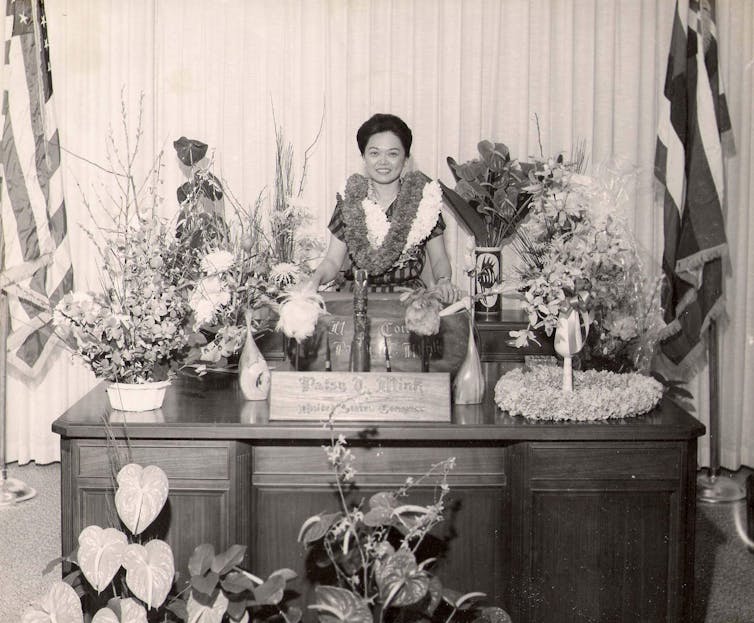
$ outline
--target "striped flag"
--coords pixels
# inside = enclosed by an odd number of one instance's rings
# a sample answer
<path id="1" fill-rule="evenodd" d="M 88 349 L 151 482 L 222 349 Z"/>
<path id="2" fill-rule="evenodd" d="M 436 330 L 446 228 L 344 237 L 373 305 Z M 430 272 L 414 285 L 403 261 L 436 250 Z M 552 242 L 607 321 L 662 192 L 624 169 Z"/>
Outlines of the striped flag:
<path id="1" fill-rule="evenodd" d="M 0 153 L 0 176 L 2 217 L 2 270 L 0 274 L 0 288 L 7 291 L 12 325 L 8 337 L 8 364 L 32 379 L 41 371 L 54 347 L 50 310 L 74 284 L 68 243 L 65 206 L 62 189 L 59 142 L 52 104 L 52 84 L 48 51 L 47 24 L 42 0 L 6 0 L 2 114 L 2 141 Z"/>
<path id="2" fill-rule="evenodd" d="M 723 217 L 724 185 L 723 144 L 732 148 L 731 126 L 722 83 L 718 74 L 718 49 L 713 6 L 709 0 L 677 0 L 664 90 L 660 105 L 660 114 L 655 161 L 655 175 L 663 190 L 664 238 L 663 270 L 665 277 L 662 302 L 666 325 L 661 343 L 661 350 L 671 362 L 682 368 L 692 366 L 703 357 L 704 345 L 702 337 L 711 321 L 723 311 L 723 275 L 722 260 L 728 252 Z"/>

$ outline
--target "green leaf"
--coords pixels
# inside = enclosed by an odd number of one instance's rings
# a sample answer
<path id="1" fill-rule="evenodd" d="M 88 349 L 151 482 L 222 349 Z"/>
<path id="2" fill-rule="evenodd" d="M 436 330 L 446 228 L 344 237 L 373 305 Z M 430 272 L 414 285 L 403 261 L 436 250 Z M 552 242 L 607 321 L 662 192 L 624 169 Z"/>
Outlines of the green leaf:
<path id="1" fill-rule="evenodd" d="M 213 201 L 217 201 L 223 197 L 223 190 L 221 182 L 211 173 L 205 172 L 206 179 L 201 183 L 201 188 L 206 197 Z"/>
<path id="2" fill-rule="evenodd" d="M 315 515 L 307 519 L 301 527 L 297 540 L 306 544 L 317 541 L 323 537 L 332 525 L 341 515 L 340 513 L 334 513 L 330 514 L 325 514 Z"/>
<path id="3" fill-rule="evenodd" d="M 188 562 L 188 569 L 192 576 L 203 576 L 210 568 L 215 555 L 214 545 L 210 544 L 201 544 L 195 548 Z"/>
<path id="4" fill-rule="evenodd" d="M 283 597 L 286 582 L 283 575 L 272 574 L 263 584 L 253 589 L 256 603 L 260 605 L 275 605 L 279 604 Z"/>
<path id="5" fill-rule="evenodd" d="M 216 555 L 213 560 L 211 566 L 212 570 L 220 575 L 224 575 L 234 567 L 240 565 L 244 558 L 246 553 L 246 546 L 237 544 L 233 545 L 226 551 Z"/>
<path id="6" fill-rule="evenodd" d="M 512 623 L 512 619 L 505 611 L 500 608 L 494 607 L 487 607 L 480 609 L 479 614 L 473 621 L 472 623 Z"/>
<path id="7" fill-rule="evenodd" d="M 205 157 L 208 148 L 207 144 L 197 140 L 187 138 L 183 136 L 174 142 L 173 145 L 177 153 L 179 159 L 185 166 L 192 166 Z"/>
<path id="8" fill-rule="evenodd" d="M 419 570 L 413 553 L 405 549 L 401 549 L 387 557 L 375 570 L 375 578 L 383 601 L 391 595 L 391 605 L 398 607 L 413 604 L 422 599 L 429 589 L 429 576 L 424 570 Z"/>
<path id="9" fill-rule="evenodd" d="M 222 588 L 227 592 L 234 594 L 240 593 L 244 591 L 252 591 L 256 585 L 254 583 L 248 576 L 238 571 L 230 571 L 226 576 L 222 578 L 221 583 Z"/>
<path id="10" fill-rule="evenodd" d="M 317 586 L 315 590 L 317 602 L 309 607 L 320 612 L 319 619 L 321 623 L 338 623 L 342 622 L 355 623 L 373 623 L 372 613 L 367 602 L 361 597 L 346 589 L 332 586 Z"/>
<path id="11" fill-rule="evenodd" d="M 205 595 L 211 595 L 216 588 L 219 581 L 219 575 L 214 572 L 210 571 L 203 575 L 193 575 L 191 578 L 191 586 L 199 592 Z"/>

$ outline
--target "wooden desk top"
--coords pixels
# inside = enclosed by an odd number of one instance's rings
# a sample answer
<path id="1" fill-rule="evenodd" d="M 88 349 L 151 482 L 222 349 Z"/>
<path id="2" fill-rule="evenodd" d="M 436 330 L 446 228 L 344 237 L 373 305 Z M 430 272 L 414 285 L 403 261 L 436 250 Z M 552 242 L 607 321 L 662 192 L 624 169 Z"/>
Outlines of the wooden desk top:
<path id="1" fill-rule="evenodd" d="M 224 387 L 217 387 L 205 381 L 180 376 L 168 390 L 163 407 L 158 410 L 140 413 L 111 411 L 107 400 L 104 383 L 97 386 L 53 423 L 51 430 L 65 438 L 103 438 L 107 434 L 102 421 L 108 421 L 114 434 L 120 438 L 127 431 L 128 438 L 171 439 L 225 439 L 272 441 L 301 440 L 321 441 L 329 439 L 329 432 L 318 422 L 269 421 L 268 402 L 245 402 L 234 379 Z M 664 400 L 651 413 L 631 418 L 587 423 L 581 422 L 545 422 L 529 420 L 500 411 L 492 401 L 493 390 L 488 389 L 483 405 L 454 405 L 451 423 L 403 422 L 375 423 L 341 422 L 335 428 L 352 439 L 360 436 L 390 442 L 409 440 L 428 443 L 443 442 L 557 441 L 686 440 L 703 435 L 706 428 L 688 413 L 670 401 Z"/>

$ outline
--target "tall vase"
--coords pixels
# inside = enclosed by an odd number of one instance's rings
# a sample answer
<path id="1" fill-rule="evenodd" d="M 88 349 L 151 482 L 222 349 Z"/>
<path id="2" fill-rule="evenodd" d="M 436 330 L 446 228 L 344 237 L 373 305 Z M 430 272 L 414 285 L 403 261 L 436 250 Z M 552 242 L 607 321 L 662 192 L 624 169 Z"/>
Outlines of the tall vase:
<path id="1" fill-rule="evenodd" d="M 498 247 L 475 247 L 475 262 L 476 274 L 473 293 L 475 298 L 474 312 L 478 321 L 485 322 L 502 320 L 502 296 L 498 293 L 488 293 L 492 289 L 501 284 L 502 278 L 502 249 Z"/>
<path id="2" fill-rule="evenodd" d="M 266 400 L 270 390 L 270 371 L 267 363 L 254 340 L 250 319 L 247 319 L 247 324 L 245 342 L 240 357 L 238 371 L 240 388 L 245 400 Z"/>
<path id="3" fill-rule="evenodd" d="M 469 331 L 466 356 L 454 379 L 453 388 L 454 404 L 479 404 L 483 401 L 485 382 L 481 362 L 474 335 L 474 311 L 469 309 Z"/>

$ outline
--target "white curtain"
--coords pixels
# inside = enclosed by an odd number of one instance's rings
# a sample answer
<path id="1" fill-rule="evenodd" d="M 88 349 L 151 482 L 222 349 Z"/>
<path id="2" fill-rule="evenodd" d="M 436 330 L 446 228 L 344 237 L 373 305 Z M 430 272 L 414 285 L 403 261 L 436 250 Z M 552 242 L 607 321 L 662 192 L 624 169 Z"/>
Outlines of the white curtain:
<path id="1" fill-rule="evenodd" d="M 310 229 L 324 237 L 335 194 L 347 175 L 361 167 L 354 131 L 373 112 L 392 112 L 404 118 L 414 130 L 413 166 L 450 184 L 452 178 L 445 158 L 474 158 L 478 141 L 487 138 L 506 143 L 516 158 L 544 155 L 571 150 L 582 140 L 593 164 L 619 157 L 639 171 L 626 214 L 639 243 L 656 262 L 663 250 L 662 215 L 652 203 L 652 173 L 657 122 L 657 104 L 666 66 L 675 0 L 162 0 L 46 0 L 58 124 L 66 151 L 63 161 L 77 288 L 96 286 L 96 272 L 81 225 L 89 222 L 76 184 L 89 194 L 102 177 L 89 162 L 106 163 L 105 142 L 110 126 L 118 137 L 123 97 L 133 130 L 142 92 L 144 116 L 140 166 L 147 171 L 155 155 L 164 149 L 162 194 L 165 214 L 176 209 L 175 189 L 182 181 L 171 142 L 182 135 L 207 142 L 214 151 L 215 167 L 235 195 L 247 206 L 274 181 L 275 121 L 293 144 L 298 168 L 323 119 L 322 134 L 309 157 L 304 198 L 315 216 Z M 739 153 L 728 162 L 728 227 L 733 267 L 728 283 L 728 323 L 721 332 L 724 457 L 725 466 L 754 465 L 752 395 L 746 379 L 754 378 L 752 294 L 747 289 L 746 270 L 753 263 L 747 240 L 753 226 L 748 207 L 751 199 L 752 4 L 747 0 L 718 0 L 718 25 L 722 66 Z M 56 437 L 49 432 L 50 423 L 94 382 L 66 356 L 56 364 L 41 386 L 30 389 L 10 378 L 8 460 L 47 462 L 59 458 Z M 457 275 L 467 239 L 448 216 L 446 240 Z M 691 385 L 697 396 L 697 416 L 707 417 L 705 375 Z"/>

